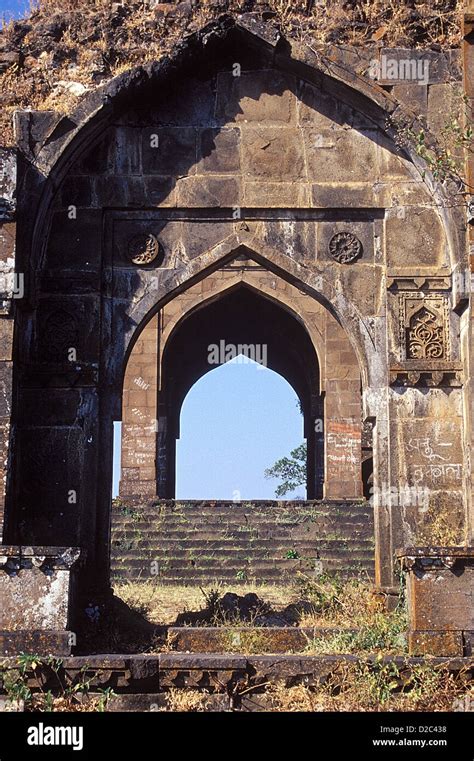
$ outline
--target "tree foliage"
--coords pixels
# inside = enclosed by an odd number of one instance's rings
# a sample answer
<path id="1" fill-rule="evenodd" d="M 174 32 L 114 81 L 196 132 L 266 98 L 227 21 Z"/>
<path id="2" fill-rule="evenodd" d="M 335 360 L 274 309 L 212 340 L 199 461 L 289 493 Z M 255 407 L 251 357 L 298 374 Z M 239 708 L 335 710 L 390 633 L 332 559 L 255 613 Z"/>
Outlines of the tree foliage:
<path id="1" fill-rule="evenodd" d="M 266 478 L 276 478 L 281 480 L 275 491 L 276 497 L 281 497 L 295 490 L 298 486 L 305 485 L 306 481 L 306 471 L 307 449 L 306 442 L 304 442 L 291 451 L 289 457 L 284 457 L 276 461 L 273 466 L 265 470 L 264 474 Z"/>

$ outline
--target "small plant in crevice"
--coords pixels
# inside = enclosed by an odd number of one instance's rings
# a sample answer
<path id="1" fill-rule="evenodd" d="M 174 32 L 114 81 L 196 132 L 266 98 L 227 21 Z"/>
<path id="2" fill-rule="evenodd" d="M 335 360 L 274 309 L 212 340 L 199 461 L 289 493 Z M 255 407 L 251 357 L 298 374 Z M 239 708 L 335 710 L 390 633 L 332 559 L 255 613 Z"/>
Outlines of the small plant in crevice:
<path id="1" fill-rule="evenodd" d="M 51 656 L 43 656 L 22 653 L 16 657 L 16 668 L 5 671 L 4 686 L 9 702 L 13 704 L 23 704 L 24 711 L 45 712 L 77 712 L 92 711 L 101 712 L 105 711 L 109 700 L 114 694 L 111 688 L 96 688 L 94 696 L 90 696 L 90 690 L 95 674 L 87 665 L 81 668 L 75 680 L 70 681 L 64 672 L 62 660 Z"/>
<path id="2" fill-rule="evenodd" d="M 458 102 L 457 113 L 451 114 L 437 133 L 436 142 L 430 141 L 423 124 L 404 124 L 389 120 L 389 126 L 395 127 L 397 144 L 403 148 L 411 144 L 417 154 L 426 164 L 428 170 L 436 181 L 443 183 L 450 181 L 455 184 L 450 186 L 453 206 L 465 204 L 465 194 L 473 193 L 474 188 L 468 185 L 465 169 L 466 156 L 471 157 L 474 153 L 474 131 L 471 125 L 472 119 L 470 115 L 471 106 L 465 94 L 455 90 L 452 97 Z M 424 179 L 424 171 L 421 178 Z"/>

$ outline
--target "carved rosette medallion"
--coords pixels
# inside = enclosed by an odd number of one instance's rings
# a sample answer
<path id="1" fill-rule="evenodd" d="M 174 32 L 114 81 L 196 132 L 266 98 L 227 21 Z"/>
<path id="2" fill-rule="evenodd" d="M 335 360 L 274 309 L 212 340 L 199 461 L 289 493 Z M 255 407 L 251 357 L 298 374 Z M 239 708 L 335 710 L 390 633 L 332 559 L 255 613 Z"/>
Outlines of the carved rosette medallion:
<path id="1" fill-rule="evenodd" d="M 144 265 L 149 264 L 156 260 L 162 252 L 162 248 L 156 236 L 152 234 L 141 233 L 134 236 L 129 240 L 127 250 L 128 256 L 131 262 L 136 265 Z"/>
<path id="2" fill-rule="evenodd" d="M 355 235 L 349 232 L 341 232 L 334 235 L 329 242 L 329 252 L 334 260 L 342 264 L 347 264 L 356 260 L 362 254 L 362 243 Z"/>

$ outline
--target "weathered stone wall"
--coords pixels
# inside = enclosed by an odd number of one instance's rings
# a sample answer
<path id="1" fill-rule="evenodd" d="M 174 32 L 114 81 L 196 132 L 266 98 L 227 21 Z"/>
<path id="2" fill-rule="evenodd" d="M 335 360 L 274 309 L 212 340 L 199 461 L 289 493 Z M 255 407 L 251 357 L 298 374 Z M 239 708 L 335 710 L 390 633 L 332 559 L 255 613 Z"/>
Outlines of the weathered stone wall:
<path id="1" fill-rule="evenodd" d="M 289 283 L 333 317 L 320 319 L 329 413 L 333 420 L 348 415 L 348 427 L 327 429 L 325 443 L 359 448 L 355 388 L 361 378 L 363 421 L 373 428 L 377 582 L 394 583 L 394 548 L 408 542 L 430 511 L 437 515 L 448 491 L 453 497 L 445 506 L 456 530 L 467 536 L 470 483 L 462 409 L 466 404 L 467 359 L 460 338 L 466 295 L 465 213 L 433 178 L 411 144 L 400 147 L 398 123 L 406 114 L 395 97 L 340 63 L 322 61 L 316 52 L 286 41 L 270 25 L 243 18 L 237 26 L 227 19 L 186 42 L 171 59 L 121 75 L 110 88 L 94 94 L 66 119 L 53 112 L 19 114 L 15 123 L 24 166 L 19 214 L 23 226 L 18 265 L 25 272 L 26 296 L 17 310 L 17 372 L 15 389 L 13 482 L 8 518 L 8 537 L 30 542 L 75 544 L 88 549 L 87 563 L 97 579 L 107 575 L 112 459 L 112 421 L 120 418 L 124 368 L 135 339 L 150 317 L 244 253 L 264 268 L 264 282 Z M 448 76 L 446 57 L 434 55 L 426 103 L 434 120 L 436 97 L 444 109 Z M 331 410 L 331 381 L 345 380 L 328 369 L 331 364 L 349 368 L 348 387 L 336 389 L 340 400 Z M 416 490 L 401 507 L 400 486 Z M 428 489 L 428 505 L 416 502 L 422 489 Z M 395 490 L 396 504 L 383 490 Z M 340 488 L 348 493 L 351 478 Z M 406 117 L 415 131 L 420 124 Z"/>
<path id="2" fill-rule="evenodd" d="M 74 618 L 73 606 L 75 586 L 74 567 L 80 555 L 79 548 L 3 546 L 0 555 L 0 590 L 2 602 L 0 617 L 0 655 L 7 655 L 29 652 L 46 655 L 51 653 L 69 655 L 75 642 L 72 633 L 68 631 Z"/>
<path id="3" fill-rule="evenodd" d="M 466 547 L 419 547 L 405 549 L 400 557 L 401 563 L 406 576 L 409 619 L 409 645 L 410 653 L 416 655 L 424 654 L 457 656 L 472 655 L 474 642 L 474 549 Z"/>

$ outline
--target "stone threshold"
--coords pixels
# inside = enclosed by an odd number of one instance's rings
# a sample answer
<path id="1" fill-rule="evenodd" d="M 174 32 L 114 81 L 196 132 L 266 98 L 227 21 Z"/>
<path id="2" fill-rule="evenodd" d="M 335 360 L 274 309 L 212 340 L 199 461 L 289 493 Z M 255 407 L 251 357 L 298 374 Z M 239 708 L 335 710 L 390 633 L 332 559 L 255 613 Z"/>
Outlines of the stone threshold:
<path id="1" fill-rule="evenodd" d="M 358 629 L 327 627 L 265 626 L 181 627 L 174 627 L 170 626 L 167 630 L 167 643 L 171 650 L 176 651 L 196 653 L 222 653 L 228 651 L 232 651 L 236 648 L 252 651 L 257 649 L 263 653 L 286 654 L 293 652 L 301 652 L 316 639 L 323 639 L 341 634 L 356 634 Z"/>
<path id="2" fill-rule="evenodd" d="M 131 655 L 123 654 L 76 656 L 63 658 L 59 674 L 67 683 L 82 682 L 86 676 L 91 691 L 109 688 L 119 693 L 146 694 L 156 693 L 173 688 L 209 689 L 215 692 L 230 692 L 239 684 L 244 684 L 248 687 L 262 688 L 270 682 L 282 681 L 288 686 L 300 684 L 314 686 L 325 682 L 346 664 L 365 664 L 380 668 L 385 664 L 394 664 L 401 673 L 408 676 L 412 668 L 423 664 L 446 669 L 453 673 L 463 672 L 467 684 L 474 679 L 474 657 L 433 657 L 385 656 L 381 658 L 375 653 L 366 656 L 348 655 L 320 655 L 276 654 L 250 655 L 230 653 L 199 653 L 163 652 L 158 654 L 145 654 Z M 41 677 L 42 689 L 57 689 L 57 677 L 47 665 L 38 664 L 35 671 L 26 672 L 26 681 L 31 690 L 38 690 L 38 677 Z M 16 658 L 0 658 L 0 669 L 4 675 L 19 668 Z"/>

